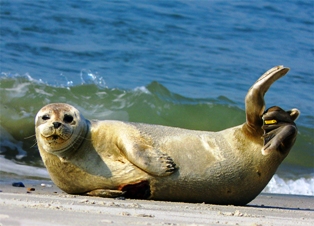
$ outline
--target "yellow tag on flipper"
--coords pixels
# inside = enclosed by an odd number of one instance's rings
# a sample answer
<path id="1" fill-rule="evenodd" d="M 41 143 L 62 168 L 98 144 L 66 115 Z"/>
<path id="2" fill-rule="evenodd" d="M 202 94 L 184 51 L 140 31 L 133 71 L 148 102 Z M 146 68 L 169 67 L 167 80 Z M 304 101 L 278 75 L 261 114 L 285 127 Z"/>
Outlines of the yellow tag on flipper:
<path id="1" fill-rule="evenodd" d="M 264 120 L 265 124 L 269 125 L 270 124 L 274 124 L 278 122 L 275 120 L 265 120 L 265 122 Z"/>

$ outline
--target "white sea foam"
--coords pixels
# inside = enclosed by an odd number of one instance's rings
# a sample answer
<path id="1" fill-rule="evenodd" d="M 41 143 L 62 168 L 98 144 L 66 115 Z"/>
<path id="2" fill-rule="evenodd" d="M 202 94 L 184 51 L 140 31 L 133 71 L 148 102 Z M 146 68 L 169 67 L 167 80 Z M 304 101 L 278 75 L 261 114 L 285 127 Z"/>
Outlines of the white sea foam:
<path id="1" fill-rule="evenodd" d="M 0 171 L 8 173 L 16 174 L 16 175 L 28 177 L 36 177 L 49 179 L 49 175 L 46 169 L 44 168 L 42 168 L 30 166 L 25 165 L 17 164 L 7 159 L 6 159 L 2 156 L 0 156 Z"/>
<path id="2" fill-rule="evenodd" d="M 309 195 L 313 196 L 314 194 L 314 176 L 312 176 L 308 178 L 299 178 L 294 180 L 290 179 L 287 180 L 279 177 L 278 175 L 274 175 L 270 182 L 269 183 L 263 191 L 265 193 L 289 194 L 300 195 Z"/>
<path id="3" fill-rule="evenodd" d="M 146 94 L 151 94 L 151 92 L 144 86 L 139 86 L 141 87 L 137 87 L 133 90 L 136 92 L 142 92 Z"/>
<path id="4" fill-rule="evenodd" d="M 81 83 L 84 84 L 94 84 L 99 86 L 100 87 L 106 87 L 106 83 L 104 79 L 100 76 L 99 76 L 97 72 L 95 73 L 88 69 L 82 69 L 80 73 Z M 73 82 L 71 81 L 72 83 L 70 84 L 73 84 Z"/>

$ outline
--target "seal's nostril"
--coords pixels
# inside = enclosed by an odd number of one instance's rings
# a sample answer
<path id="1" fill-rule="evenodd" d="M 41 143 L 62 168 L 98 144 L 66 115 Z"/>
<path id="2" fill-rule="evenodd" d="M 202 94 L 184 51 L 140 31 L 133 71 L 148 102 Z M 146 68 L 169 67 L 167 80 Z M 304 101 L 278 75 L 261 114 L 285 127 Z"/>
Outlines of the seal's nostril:
<path id="1" fill-rule="evenodd" d="M 53 122 L 53 125 L 55 129 L 59 128 L 61 125 L 61 123 L 59 122 Z"/>

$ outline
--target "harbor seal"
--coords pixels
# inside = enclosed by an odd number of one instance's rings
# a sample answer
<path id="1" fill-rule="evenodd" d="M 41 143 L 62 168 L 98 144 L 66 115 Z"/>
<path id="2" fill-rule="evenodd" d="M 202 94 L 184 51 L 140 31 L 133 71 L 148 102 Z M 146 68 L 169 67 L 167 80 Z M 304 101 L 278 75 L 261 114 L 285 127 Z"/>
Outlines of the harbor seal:
<path id="1" fill-rule="evenodd" d="M 277 168 L 289 152 L 295 141 L 297 133 L 297 128 L 294 122 L 301 113 L 296 109 L 285 111 L 276 106 L 272 107 L 265 111 L 264 96 L 271 84 L 288 72 L 288 68 L 281 66 L 277 66 L 268 71 L 260 77 L 247 93 L 245 101 L 246 111 L 246 120 L 244 124 L 217 132 L 199 131 L 156 125 L 108 120 L 101 121 L 85 119 L 81 113 L 73 106 L 63 103 L 55 103 L 44 106 L 35 117 L 36 138 L 41 157 L 54 183 L 67 193 L 107 197 L 116 197 L 121 196 L 130 198 L 222 204 L 244 205 L 252 200 L 262 191 L 274 174 Z"/>

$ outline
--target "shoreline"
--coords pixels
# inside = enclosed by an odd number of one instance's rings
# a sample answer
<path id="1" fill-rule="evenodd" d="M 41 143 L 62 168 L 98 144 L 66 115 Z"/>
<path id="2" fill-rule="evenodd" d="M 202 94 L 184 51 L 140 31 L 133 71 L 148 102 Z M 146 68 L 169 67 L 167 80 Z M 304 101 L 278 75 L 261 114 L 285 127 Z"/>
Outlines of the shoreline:
<path id="1" fill-rule="evenodd" d="M 54 185 L 52 181 L 40 180 L 21 180 L 25 185 L 25 187 L 13 187 L 10 180 L 0 180 L 0 225 L 41 225 L 45 226 L 56 225 L 246 225 L 253 226 L 276 225 L 314 225 L 314 196 L 287 195 L 271 194 L 261 194 L 251 202 L 245 206 L 228 206 L 197 203 L 170 202 L 149 200 L 119 199 L 104 198 L 66 194 Z"/>

